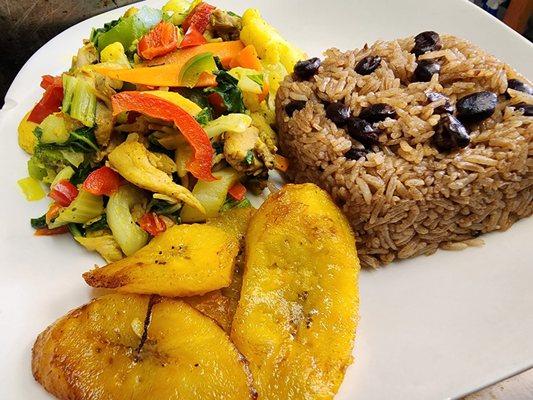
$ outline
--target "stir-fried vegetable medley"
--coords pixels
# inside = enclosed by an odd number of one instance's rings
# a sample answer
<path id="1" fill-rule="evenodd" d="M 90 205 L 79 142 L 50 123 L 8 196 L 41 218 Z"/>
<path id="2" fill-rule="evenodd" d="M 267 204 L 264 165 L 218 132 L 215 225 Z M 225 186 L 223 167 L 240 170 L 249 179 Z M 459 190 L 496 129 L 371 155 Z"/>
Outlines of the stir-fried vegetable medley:
<path id="1" fill-rule="evenodd" d="M 160 10 L 146 7 L 129 9 L 123 16 L 94 30 L 73 59 L 71 69 L 58 76 L 43 76 L 41 86 L 44 90 L 42 98 L 24 118 L 19 127 L 19 144 L 31 157 L 28 162 L 29 177 L 20 180 L 19 184 L 29 200 L 37 200 L 45 196 L 42 185 L 48 186 L 51 202 L 45 214 L 30 221 L 37 235 L 51 235 L 70 232 L 78 243 L 112 261 L 133 253 L 142 247 L 153 237 L 175 224 L 202 222 L 229 208 L 248 206 L 246 191 L 257 193 L 264 189 L 270 168 L 286 168 L 286 160 L 277 154 L 274 111 L 275 94 L 281 81 L 304 55 L 286 41 L 253 9 L 246 10 L 242 16 L 196 0 L 171 0 Z"/>

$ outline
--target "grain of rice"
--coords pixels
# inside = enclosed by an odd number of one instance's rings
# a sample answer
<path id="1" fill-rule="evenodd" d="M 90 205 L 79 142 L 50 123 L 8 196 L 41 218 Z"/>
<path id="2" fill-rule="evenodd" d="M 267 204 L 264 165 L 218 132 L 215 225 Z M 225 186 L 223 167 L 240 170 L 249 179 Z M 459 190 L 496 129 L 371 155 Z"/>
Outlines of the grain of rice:
<path id="1" fill-rule="evenodd" d="M 297 182 L 314 182 L 330 192 L 334 200 L 339 203 L 354 228 L 362 266 L 377 267 L 397 259 L 433 253 L 439 248 L 456 250 L 484 244 L 478 234 L 507 228 L 519 219 L 533 215 L 533 118 L 524 116 L 512 106 L 522 102 L 533 104 L 533 96 L 509 89 L 510 98 L 505 97 L 508 78 L 528 81 L 511 68 L 467 41 L 448 35 L 441 35 L 443 46 L 441 50 L 422 55 L 419 59 L 438 59 L 442 66 L 440 74 L 434 76 L 430 82 L 409 83 L 416 66 L 416 57 L 410 51 L 413 45 L 413 38 L 377 42 L 366 49 L 342 52 L 336 48 L 328 50 L 318 74 L 309 81 L 298 81 L 288 76 L 279 88 L 276 103 L 280 148 L 291 160 L 288 178 Z M 439 152 L 432 144 L 434 128 L 442 117 L 434 110 L 445 103 L 441 100 L 429 103 L 425 94 L 429 91 L 439 92 L 448 97 L 452 105 L 466 95 L 480 91 L 491 91 L 498 94 L 498 107 L 490 118 L 471 126 L 471 143 L 467 148 L 449 153 Z M 344 156 L 353 144 L 362 147 L 347 135 L 345 129 L 336 127 L 325 115 L 324 102 L 343 101 L 356 117 L 364 107 L 383 102 L 394 107 L 398 115 L 397 119 L 387 119 L 375 125 L 381 130 L 379 146 L 374 146 L 365 159 L 351 160 Z M 362 77 L 354 71 L 355 64 L 367 55 L 379 55 L 382 59 L 381 66 L 371 74 Z M 306 100 L 307 106 L 290 117 L 283 110 L 291 100 Z"/>

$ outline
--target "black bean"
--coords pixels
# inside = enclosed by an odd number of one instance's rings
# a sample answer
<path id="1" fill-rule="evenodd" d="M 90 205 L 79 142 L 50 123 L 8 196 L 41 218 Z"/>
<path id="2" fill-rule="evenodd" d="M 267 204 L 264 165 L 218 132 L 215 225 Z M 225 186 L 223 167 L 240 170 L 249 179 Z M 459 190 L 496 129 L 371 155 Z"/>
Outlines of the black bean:
<path id="1" fill-rule="evenodd" d="M 350 108 L 341 103 L 335 102 L 329 104 L 326 108 L 326 116 L 333 122 L 338 126 L 344 125 L 350 116 Z"/>
<path id="2" fill-rule="evenodd" d="M 442 49 L 442 43 L 439 34 L 433 31 L 425 31 L 415 36 L 415 44 L 411 51 L 413 53 L 418 56 L 427 52 L 436 51 Z"/>
<path id="3" fill-rule="evenodd" d="M 293 117 L 294 112 L 302 110 L 306 105 L 305 101 L 298 100 L 294 100 L 285 106 L 285 111 L 289 117 Z"/>
<path id="4" fill-rule="evenodd" d="M 441 67 L 440 63 L 434 60 L 422 60 L 419 61 L 416 69 L 415 69 L 413 77 L 415 82 L 427 82 L 431 81 L 433 74 L 439 74 Z"/>
<path id="5" fill-rule="evenodd" d="M 524 116 L 533 116 L 533 105 L 525 103 L 520 103 L 513 106 L 515 109 L 516 110 L 522 111 Z"/>
<path id="6" fill-rule="evenodd" d="M 316 75 L 321 64 L 321 60 L 318 58 L 312 58 L 307 60 L 297 62 L 294 68 L 294 73 L 296 77 L 302 80 L 307 80 Z"/>
<path id="7" fill-rule="evenodd" d="M 393 120 L 397 116 L 396 112 L 393 107 L 387 104 L 382 103 L 378 103 L 370 106 L 363 109 L 359 115 L 359 117 L 369 122 L 373 123 L 382 121 L 388 118 L 392 118 Z"/>
<path id="8" fill-rule="evenodd" d="M 347 151 L 344 155 L 347 159 L 355 160 L 359 160 L 362 157 L 366 157 L 367 151 L 364 149 L 360 149 L 353 147 Z"/>
<path id="9" fill-rule="evenodd" d="M 379 143 L 379 131 L 373 127 L 370 123 L 360 118 L 353 117 L 348 120 L 347 125 L 347 132 L 353 139 L 357 140 L 366 147 L 370 147 Z"/>
<path id="10" fill-rule="evenodd" d="M 381 57 L 377 56 L 367 56 L 359 61 L 355 66 L 355 70 L 358 74 L 363 75 L 368 75 L 375 71 L 380 65 L 381 61 Z"/>
<path id="11" fill-rule="evenodd" d="M 439 151 L 450 151 L 459 148 L 467 147 L 470 142 L 469 132 L 459 120 L 450 114 L 443 114 L 435 129 L 435 133 L 432 139 L 433 143 Z"/>
<path id="12" fill-rule="evenodd" d="M 482 91 L 465 96 L 458 101 L 456 105 L 458 118 L 465 122 L 477 122 L 485 119 L 489 117 L 494 113 L 497 103 L 497 96 L 494 92 Z"/>
<path id="13" fill-rule="evenodd" d="M 527 83 L 521 81 L 516 79 L 511 79 L 509 80 L 508 81 L 508 89 L 510 89 L 526 93 L 530 95 L 533 95 L 533 87 Z M 512 96 L 508 95 L 509 99 Z"/>
<path id="14" fill-rule="evenodd" d="M 426 92 L 426 96 L 429 101 L 431 102 L 435 102 L 444 99 L 446 99 L 445 103 L 441 106 L 435 108 L 434 111 L 435 113 L 440 114 L 446 113 L 453 114 L 455 110 L 455 108 L 450 102 L 448 97 L 440 93 L 436 92 Z"/>

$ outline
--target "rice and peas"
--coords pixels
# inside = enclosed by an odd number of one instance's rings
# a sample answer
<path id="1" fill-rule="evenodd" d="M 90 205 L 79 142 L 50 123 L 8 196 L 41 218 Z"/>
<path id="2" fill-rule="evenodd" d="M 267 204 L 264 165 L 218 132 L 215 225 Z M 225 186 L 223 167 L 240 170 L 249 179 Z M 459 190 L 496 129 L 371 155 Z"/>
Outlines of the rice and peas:
<path id="1" fill-rule="evenodd" d="M 510 67 L 472 44 L 456 37 L 425 32 L 413 38 L 378 42 L 359 50 L 343 52 L 335 48 L 327 50 L 323 62 L 316 59 L 297 65 L 294 76 L 286 78 L 278 92 L 277 108 L 280 148 L 292 161 L 287 176 L 297 182 L 315 182 L 328 191 L 347 216 L 355 232 L 361 264 L 372 267 L 423 254 L 433 254 L 438 248 L 457 249 L 483 244 L 477 236 L 490 231 L 508 229 L 515 221 L 533 214 L 533 120 L 532 116 L 533 90 L 529 82 Z"/>

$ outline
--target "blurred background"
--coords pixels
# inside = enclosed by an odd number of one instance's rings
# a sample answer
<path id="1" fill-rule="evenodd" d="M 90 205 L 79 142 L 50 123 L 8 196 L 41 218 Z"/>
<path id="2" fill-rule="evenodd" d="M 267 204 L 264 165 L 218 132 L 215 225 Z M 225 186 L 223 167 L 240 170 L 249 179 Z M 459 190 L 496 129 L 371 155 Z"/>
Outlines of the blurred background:
<path id="1" fill-rule="evenodd" d="M 129 0 L 86 0 L 82 1 L 66 0 L 0 0 L 0 35 L 2 39 L 0 46 L 2 56 L 0 63 L 0 107 L 3 105 L 5 94 L 15 76 L 30 56 L 45 43 L 60 32 L 77 23 L 94 15 L 122 6 L 138 2 Z M 533 24 L 531 16 L 533 9 L 533 0 L 471 0 L 488 12 L 503 20 L 511 27 L 527 37 L 533 41 Z"/>

